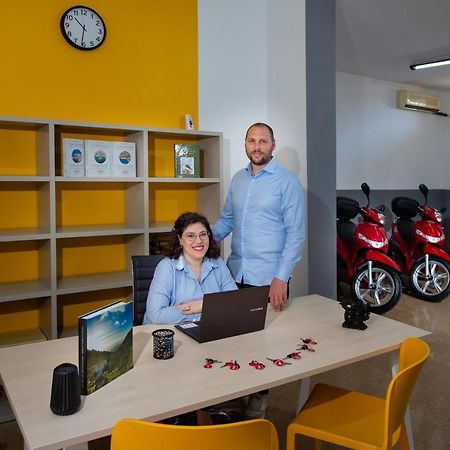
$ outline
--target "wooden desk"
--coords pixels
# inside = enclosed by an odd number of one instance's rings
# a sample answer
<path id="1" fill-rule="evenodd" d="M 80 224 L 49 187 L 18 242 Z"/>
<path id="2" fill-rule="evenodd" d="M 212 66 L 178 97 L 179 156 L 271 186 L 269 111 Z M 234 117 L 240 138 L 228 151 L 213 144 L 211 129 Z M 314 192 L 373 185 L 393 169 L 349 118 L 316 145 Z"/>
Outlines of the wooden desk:
<path id="1" fill-rule="evenodd" d="M 72 416 L 62 417 L 52 414 L 49 408 L 52 374 L 53 368 L 63 362 L 78 363 L 77 337 L 0 349 L 0 375 L 25 442 L 25 447 L 31 450 L 57 449 L 62 447 L 87 448 L 86 442 L 110 434 L 113 426 L 120 418 L 131 417 L 156 421 L 195 409 L 308 377 L 332 369 L 398 349 L 402 341 L 409 336 L 420 337 L 429 334 L 427 331 L 372 314 L 366 331 L 342 329 L 343 310 L 337 302 L 315 295 L 293 299 L 282 313 L 269 312 L 265 330 L 249 334 L 203 344 L 199 344 L 176 330 L 175 339 L 176 352 L 174 359 L 162 361 L 152 358 L 152 331 L 162 326 L 149 325 L 134 328 L 134 353 L 135 367 L 127 373 L 84 399 L 82 409 Z M 315 353 L 304 351 L 302 359 L 284 367 L 276 367 L 265 358 L 282 358 L 296 349 L 301 337 L 310 337 L 320 342 Z M 241 369 L 235 372 L 216 364 L 212 369 L 202 368 L 206 357 L 214 358 L 224 362 L 233 359 L 240 363 Z M 247 364 L 252 360 L 264 361 L 267 365 L 265 370 L 258 371 Z"/>

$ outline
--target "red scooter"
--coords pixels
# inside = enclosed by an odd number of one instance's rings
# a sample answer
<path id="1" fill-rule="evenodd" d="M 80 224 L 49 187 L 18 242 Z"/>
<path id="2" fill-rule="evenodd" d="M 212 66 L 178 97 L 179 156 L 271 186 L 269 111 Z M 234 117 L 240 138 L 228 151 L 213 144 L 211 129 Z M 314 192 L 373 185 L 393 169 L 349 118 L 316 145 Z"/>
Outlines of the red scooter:
<path id="1" fill-rule="evenodd" d="M 371 190 L 367 184 L 363 183 L 361 188 L 367 198 L 367 206 L 361 208 L 356 200 L 343 197 L 337 197 L 337 263 L 338 283 L 343 282 L 351 285 L 352 294 L 358 300 L 369 304 L 371 312 L 382 314 L 393 308 L 399 301 L 402 290 L 401 280 L 399 275 L 400 271 L 399 265 L 387 255 L 388 247 L 388 238 L 383 226 L 384 220 L 384 206 L 374 209 L 369 207 L 370 203 L 369 195 Z M 364 220 L 357 224 L 351 222 L 359 213 Z"/>
<path id="2" fill-rule="evenodd" d="M 413 294 L 422 299 L 430 301 L 439 301 L 446 297 L 450 290 L 450 255 L 444 251 L 445 237 L 441 224 L 442 214 L 447 209 L 443 208 L 439 211 L 427 205 L 428 188 L 422 183 L 419 188 L 425 198 L 425 204 L 421 205 L 416 200 L 405 197 L 397 197 L 393 199 L 391 205 L 393 213 L 398 217 L 393 225 L 390 243 L 390 253 L 393 258 L 400 266 L 404 275 L 409 276 L 410 288 Z M 414 221 L 413 217 L 420 213 L 422 219 Z"/>

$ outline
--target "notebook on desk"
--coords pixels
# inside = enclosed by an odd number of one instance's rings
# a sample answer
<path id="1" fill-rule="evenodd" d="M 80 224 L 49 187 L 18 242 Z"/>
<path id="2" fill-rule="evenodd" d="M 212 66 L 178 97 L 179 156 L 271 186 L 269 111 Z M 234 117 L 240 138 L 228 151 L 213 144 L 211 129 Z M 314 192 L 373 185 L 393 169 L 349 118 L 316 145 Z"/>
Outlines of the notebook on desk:
<path id="1" fill-rule="evenodd" d="M 175 325 L 176 328 L 201 343 L 252 332 L 264 329 L 268 302 L 269 285 L 260 287 L 254 287 L 232 291 L 219 292 L 204 295 L 203 302 L 201 321 L 193 322 L 186 322 Z"/>

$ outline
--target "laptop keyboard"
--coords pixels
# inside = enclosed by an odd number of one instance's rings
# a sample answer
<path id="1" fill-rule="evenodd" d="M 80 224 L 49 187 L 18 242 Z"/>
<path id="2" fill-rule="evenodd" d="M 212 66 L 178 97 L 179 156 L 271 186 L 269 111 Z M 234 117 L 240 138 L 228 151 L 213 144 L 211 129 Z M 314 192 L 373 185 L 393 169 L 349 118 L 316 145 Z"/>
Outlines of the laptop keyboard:
<path id="1" fill-rule="evenodd" d="M 200 324 L 196 327 L 190 328 L 189 331 L 190 335 L 198 339 L 200 338 Z"/>

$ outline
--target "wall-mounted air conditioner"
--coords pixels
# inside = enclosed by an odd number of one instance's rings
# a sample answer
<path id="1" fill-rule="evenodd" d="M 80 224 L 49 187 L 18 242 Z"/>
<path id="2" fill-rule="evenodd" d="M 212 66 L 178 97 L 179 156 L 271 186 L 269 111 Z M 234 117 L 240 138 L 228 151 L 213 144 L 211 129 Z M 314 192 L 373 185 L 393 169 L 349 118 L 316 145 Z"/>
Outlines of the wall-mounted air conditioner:
<path id="1" fill-rule="evenodd" d="M 410 109 L 420 111 L 431 112 L 435 112 L 439 111 L 440 107 L 440 99 L 439 97 L 427 94 L 405 90 L 397 90 L 397 107 L 401 109 Z"/>

